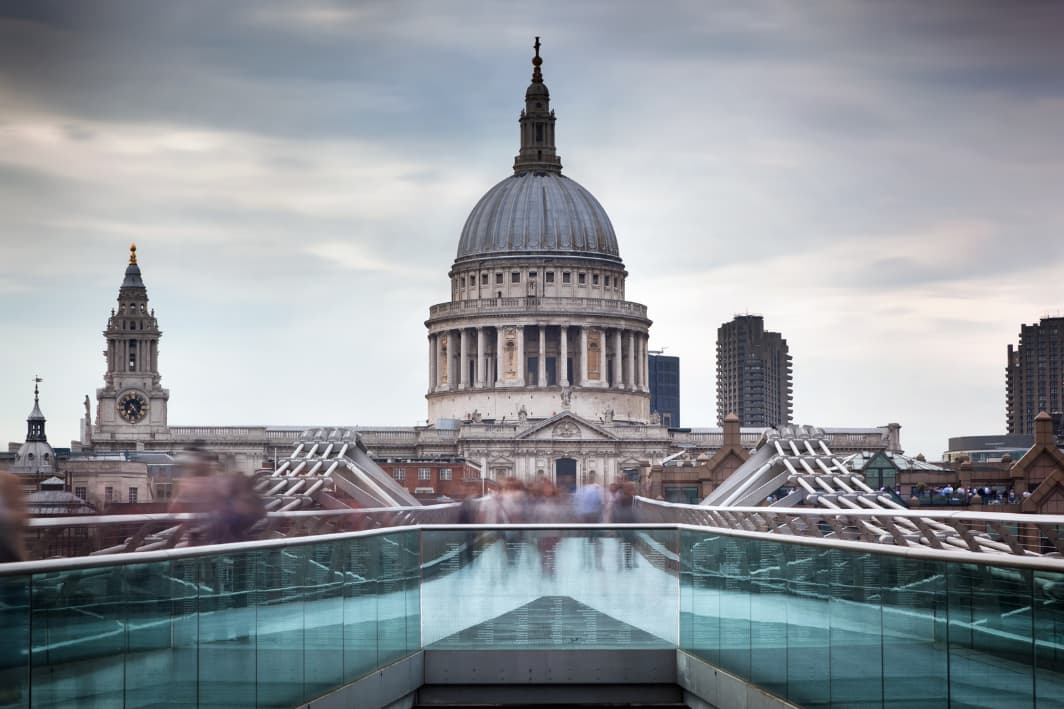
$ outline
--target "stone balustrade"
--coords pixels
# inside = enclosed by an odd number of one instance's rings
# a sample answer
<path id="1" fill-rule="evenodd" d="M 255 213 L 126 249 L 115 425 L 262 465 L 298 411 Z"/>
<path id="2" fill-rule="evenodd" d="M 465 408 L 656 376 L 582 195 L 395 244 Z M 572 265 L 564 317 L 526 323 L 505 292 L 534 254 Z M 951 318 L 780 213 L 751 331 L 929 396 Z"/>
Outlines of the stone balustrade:
<path id="1" fill-rule="evenodd" d="M 600 312 L 608 314 L 624 314 L 643 318 L 647 318 L 647 308 L 643 304 L 621 300 L 571 297 L 501 297 L 484 299 L 462 300 L 437 304 L 430 307 L 430 318 L 465 315 L 488 314 L 523 314 L 559 312 L 589 314 Z"/>

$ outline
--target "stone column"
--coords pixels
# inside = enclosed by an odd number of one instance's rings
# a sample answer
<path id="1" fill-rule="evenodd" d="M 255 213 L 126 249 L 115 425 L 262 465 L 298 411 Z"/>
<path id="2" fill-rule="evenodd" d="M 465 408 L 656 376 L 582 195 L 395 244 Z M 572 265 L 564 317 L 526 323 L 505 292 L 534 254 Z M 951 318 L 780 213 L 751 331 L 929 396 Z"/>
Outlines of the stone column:
<path id="1" fill-rule="evenodd" d="M 525 344 L 524 325 L 517 325 L 517 363 L 518 385 L 522 387 L 526 385 L 525 375 L 527 370 Z"/>
<path id="2" fill-rule="evenodd" d="M 580 347 L 579 351 L 580 367 L 580 375 L 578 384 L 585 387 L 587 380 L 587 357 L 588 339 L 587 326 L 580 325 Z"/>
<path id="3" fill-rule="evenodd" d="M 547 386 L 546 351 L 546 324 L 538 324 L 539 339 L 538 346 L 538 367 L 537 386 L 542 387 Z"/>
<path id="4" fill-rule="evenodd" d="M 436 334 L 429 334 L 428 338 L 429 342 L 429 393 L 434 392 L 438 386 L 438 378 L 437 363 L 438 359 L 437 338 Z"/>
<path id="5" fill-rule="evenodd" d="M 607 355 L 607 342 L 608 338 L 606 329 L 602 327 L 599 342 L 599 366 L 600 380 L 604 388 L 608 386 Z"/>
<path id="6" fill-rule="evenodd" d="M 465 389 L 470 388 L 470 384 L 468 380 L 468 351 L 467 344 L 468 338 L 465 328 L 459 329 L 459 366 L 458 389 Z"/>
<path id="7" fill-rule="evenodd" d="M 568 324 L 562 324 L 560 330 L 560 360 L 559 382 L 562 387 L 569 386 L 567 360 L 568 362 Z"/>
<path id="8" fill-rule="evenodd" d="M 613 375 L 614 375 L 613 388 L 620 390 L 624 389 L 623 377 L 622 333 L 620 329 L 614 329 L 614 362 Z"/>
<path id="9" fill-rule="evenodd" d="M 485 354 L 485 340 L 483 327 L 477 327 L 476 360 L 475 372 L 476 376 L 475 387 L 479 389 L 485 387 L 485 367 L 486 363 Z"/>
<path id="10" fill-rule="evenodd" d="M 456 340 L 456 330 L 449 330 L 447 334 L 448 338 L 448 346 L 447 351 L 448 357 L 447 361 L 448 383 L 448 389 L 453 391 L 458 389 L 458 380 L 456 376 L 455 368 L 454 364 L 455 360 L 455 354 L 457 349 Z"/>
<path id="11" fill-rule="evenodd" d="M 495 359 L 496 363 L 496 373 L 495 386 L 498 387 L 502 386 L 502 374 L 504 370 L 502 358 L 503 356 L 503 329 L 500 327 L 496 327 L 496 332 L 497 338 Z"/>
<path id="12" fill-rule="evenodd" d="M 648 335 L 641 336 L 640 362 L 643 386 L 643 391 L 649 391 L 649 376 L 648 353 Z"/>
<path id="13" fill-rule="evenodd" d="M 627 370 L 627 376 L 626 381 L 628 390 L 632 391 L 636 391 L 635 376 L 635 332 L 629 329 L 628 334 Z"/>

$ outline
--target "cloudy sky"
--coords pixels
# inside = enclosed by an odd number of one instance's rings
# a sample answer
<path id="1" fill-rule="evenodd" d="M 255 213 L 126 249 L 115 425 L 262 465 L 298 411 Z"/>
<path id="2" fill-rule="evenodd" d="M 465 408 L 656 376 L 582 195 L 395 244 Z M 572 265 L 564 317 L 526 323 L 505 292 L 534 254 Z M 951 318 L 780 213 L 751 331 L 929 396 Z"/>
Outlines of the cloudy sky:
<path id="1" fill-rule="evenodd" d="M 543 35 L 544 73 L 558 117 L 558 145 L 566 173 L 591 190 L 610 213 L 629 272 L 628 298 L 649 305 L 653 346 L 682 357 L 682 420 L 688 426 L 715 426 L 715 329 L 735 313 L 759 313 L 788 339 L 794 360 L 796 419 L 816 425 L 869 426 L 899 421 L 907 451 L 940 454 L 948 436 L 1003 431 L 1005 350 L 1023 324 L 1064 308 L 1064 2 L 889 2 L 535 2 L 195 2 L 0 0 L 0 431 L 9 441 L 23 438 L 35 372 L 43 376 L 42 403 L 55 446 L 76 438 L 82 398 L 102 385 L 104 328 L 133 240 L 164 336 L 160 361 L 173 424 L 415 424 L 426 416 L 428 306 L 449 298 L 448 271 L 465 217 L 480 195 L 510 172 L 533 35 Z"/>

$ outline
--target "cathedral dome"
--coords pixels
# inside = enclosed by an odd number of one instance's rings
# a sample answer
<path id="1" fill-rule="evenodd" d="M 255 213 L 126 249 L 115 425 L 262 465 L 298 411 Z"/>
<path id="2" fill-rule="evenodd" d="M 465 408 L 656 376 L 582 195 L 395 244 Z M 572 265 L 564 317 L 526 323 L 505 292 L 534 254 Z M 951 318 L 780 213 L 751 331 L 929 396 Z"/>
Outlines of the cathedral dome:
<path id="1" fill-rule="evenodd" d="M 555 171 L 525 170 L 503 180 L 486 193 L 473 209 L 464 226 L 457 252 L 457 260 L 495 256 L 541 254 L 594 257 L 620 263 L 619 249 L 612 225 L 604 209 L 592 194 L 576 182 Z"/>

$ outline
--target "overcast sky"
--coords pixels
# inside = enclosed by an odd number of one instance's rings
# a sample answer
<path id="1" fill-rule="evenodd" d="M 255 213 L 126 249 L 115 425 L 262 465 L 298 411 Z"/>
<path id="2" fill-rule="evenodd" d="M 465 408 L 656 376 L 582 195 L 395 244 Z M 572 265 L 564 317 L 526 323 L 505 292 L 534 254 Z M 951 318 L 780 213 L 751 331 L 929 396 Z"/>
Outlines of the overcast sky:
<path id="1" fill-rule="evenodd" d="M 760 313 L 791 345 L 797 422 L 826 426 L 872 426 L 899 421 L 906 451 L 938 456 L 951 435 L 1003 432 L 1005 350 L 1023 324 L 1064 308 L 1064 2 L 614 2 L 194 2 L 0 0 L 0 405 L 0 436 L 22 440 L 36 372 L 44 378 L 41 400 L 53 446 L 77 437 L 82 398 L 102 385 L 104 329 L 133 240 L 163 334 L 160 362 L 172 424 L 413 425 L 426 417 L 428 307 L 449 298 L 448 272 L 466 215 L 482 194 L 510 172 L 534 35 L 543 36 L 544 74 L 558 118 L 557 141 L 566 174 L 595 193 L 612 218 L 629 276 L 627 297 L 649 307 L 652 348 L 681 356 L 683 425 L 715 426 L 715 328 L 737 313 Z"/>

